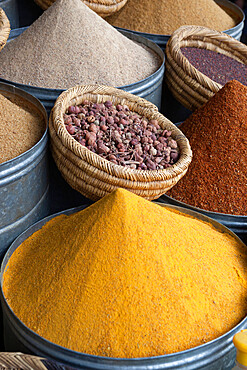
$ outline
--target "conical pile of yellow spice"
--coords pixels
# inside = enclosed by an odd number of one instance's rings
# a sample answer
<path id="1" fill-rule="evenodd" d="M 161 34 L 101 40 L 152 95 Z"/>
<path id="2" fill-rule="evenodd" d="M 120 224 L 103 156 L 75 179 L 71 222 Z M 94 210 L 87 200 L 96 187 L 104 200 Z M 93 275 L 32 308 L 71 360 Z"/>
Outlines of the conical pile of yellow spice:
<path id="1" fill-rule="evenodd" d="M 162 355 L 180 351 L 202 344 L 215 338 L 230 330 L 245 317 L 247 305 L 247 254 L 245 246 L 226 233 L 221 233 L 208 224 L 179 212 L 152 203 L 123 189 L 119 189 L 84 210 L 69 216 L 62 215 L 51 220 L 40 230 L 27 239 L 13 254 L 4 273 L 3 291 L 8 302 L 16 315 L 30 328 L 43 337 L 59 345 L 84 353 L 103 356 L 131 358 Z"/>

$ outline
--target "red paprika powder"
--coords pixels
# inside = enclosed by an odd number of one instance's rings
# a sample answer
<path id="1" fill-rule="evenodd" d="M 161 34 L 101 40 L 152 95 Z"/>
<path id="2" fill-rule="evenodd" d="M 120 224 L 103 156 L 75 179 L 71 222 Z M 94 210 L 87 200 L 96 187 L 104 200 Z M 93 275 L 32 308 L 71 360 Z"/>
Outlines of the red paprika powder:
<path id="1" fill-rule="evenodd" d="M 179 127 L 189 140 L 193 153 L 193 158 L 186 175 L 166 194 L 178 200 L 199 208 L 210 211 L 238 215 L 247 215 L 247 203 L 246 199 L 247 191 L 247 87 L 235 80 L 229 82 L 211 98 L 208 102 L 198 109 L 183 123 Z"/>

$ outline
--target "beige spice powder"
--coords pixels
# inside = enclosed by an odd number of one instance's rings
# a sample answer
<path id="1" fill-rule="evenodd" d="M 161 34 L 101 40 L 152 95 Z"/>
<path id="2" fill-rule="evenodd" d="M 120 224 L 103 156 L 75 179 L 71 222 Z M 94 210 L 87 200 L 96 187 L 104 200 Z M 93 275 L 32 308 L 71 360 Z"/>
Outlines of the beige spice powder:
<path id="1" fill-rule="evenodd" d="M 26 30 L 18 37 L 6 45 L 0 53 L 0 77 L 18 83 L 46 88 L 65 89 L 80 84 L 100 84 L 118 87 L 135 83 L 153 74 L 161 65 L 160 57 L 124 36 L 89 8 L 80 0 L 58 0 L 49 8 Z"/>
<path id="2" fill-rule="evenodd" d="M 32 148 L 41 138 L 45 130 L 45 122 L 41 115 L 34 107 L 22 107 L 14 103 L 0 93 L 0 164 L 12 159 Z"/>

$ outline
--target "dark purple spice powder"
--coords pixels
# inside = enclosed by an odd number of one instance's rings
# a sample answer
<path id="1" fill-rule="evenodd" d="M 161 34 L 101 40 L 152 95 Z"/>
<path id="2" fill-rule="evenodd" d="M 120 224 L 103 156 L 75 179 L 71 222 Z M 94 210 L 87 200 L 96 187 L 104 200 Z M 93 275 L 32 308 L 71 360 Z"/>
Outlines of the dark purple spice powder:
<path id="1" fill-rule="evenodd" d="M 233 79 L 237 80 L 243 84 L 247 86 L 247 66 L 230 57 L 220 53 L 206 49 L 190 47 L 181 48 L 182 54 L 186 57 L 193 66 L 201 72 L 216 82 L 222 85 Z"/>

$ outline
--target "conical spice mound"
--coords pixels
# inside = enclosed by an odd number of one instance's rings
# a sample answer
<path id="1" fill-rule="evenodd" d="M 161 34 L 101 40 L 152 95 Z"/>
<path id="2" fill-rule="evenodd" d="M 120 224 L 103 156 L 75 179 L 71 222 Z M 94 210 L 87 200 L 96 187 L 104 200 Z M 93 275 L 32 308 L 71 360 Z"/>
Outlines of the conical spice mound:
<path id="1" fill-rule="evenodd" d="M 220 31 L 224 31 L 236 26 L 237 21 L 230 16 L 216 1 L 212 0 L 151 0 L 128 0 L 124 7 L 117 12 L 106 18 L 109 23 L 115 26 L 136 31 L 154 34 L 170 35 L 178 28 L 185 25 L 199 25 Z"/>
<path id="2" fill-rule="evenodd" d="M 105 21 L 88 7 L 80 0 L 58 0 L 48 9 L 26 30 L 18 37 L 7 44 L 0 54 L 0 77 L 11 81 L 33 86 L 56 89 L 65 89 L 80 84 L 99 84 L 118 87 L 138 82 L 154 73 L 161 65 L 161 59 L 150 50 L 124 36 Z"/>
<path id="3" fill-rule="evenodd" d="M 206 103 L 192 113 L 179 127 L 189 140 L 193 153 L 193 159 L 186 175 L 167 193 L 172 197 L 187 204 L 204 209 L 209 211 L 235 215 L 247 215 L 247 204 L 246 200 L 247 188 L 247 177 L 246 173 L 247 163 L 247 157 L 246 153 L 247 143 L 247 87 L 236 80 L 233 80 L 228 82 Z"/>
<path id="4" fill-rule="evenodd" d="M 62 215 L 55 218 L 25 241 L 13 254 L 4 273 L 3 291 L 8 302 L 17 316 L 29 327 L 43 337 L 62 346 L 84 353 L 103 356 L 131 358 L 162 355 L 187 349 L 205 343 L 227 332 L 242 320 L 246 314 L 247 300 L 247 254 L 245 246 L 228 234 L 217 231 L 211 225 L 176 211 L 170 210 L 150 202 L 123 189 L 119 189 L 84 210 L 69 216 Z"/>

